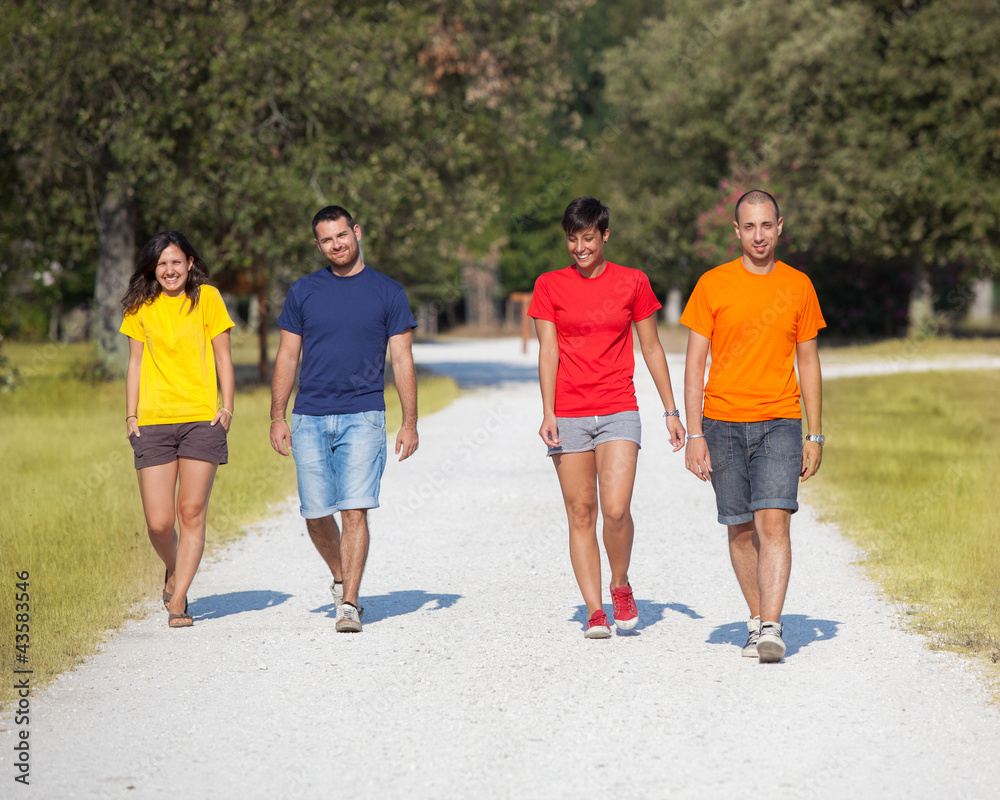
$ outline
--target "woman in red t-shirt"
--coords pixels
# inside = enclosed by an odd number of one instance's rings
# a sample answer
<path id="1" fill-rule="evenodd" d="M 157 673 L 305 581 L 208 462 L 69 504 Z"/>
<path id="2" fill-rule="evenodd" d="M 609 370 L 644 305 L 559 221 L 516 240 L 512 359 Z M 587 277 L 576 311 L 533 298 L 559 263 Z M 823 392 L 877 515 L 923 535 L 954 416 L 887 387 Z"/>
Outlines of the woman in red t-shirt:
<path id="1" fill-rule="evenodd" d="M 543 421 L 539 432 L 555 465 L 568 516 L 571 562 L 587 608 L 586 638 L 609 638 L 610 626 L 603 608 L 600 551 L 595 530 L 599 508 L 603 519 L 603 537 L 611 571 L 610 591 L 615 625 L 624 630 L 636 627 L 638 614 L 628 576 L 634 533 L 630 505 L 642 432 L 633 382 L 634 365 L 632 325 L 637 332 L 642 355 L 662 401 L 674 453 L 683 447 L 685 433 L 674 401 L 666 359 L 658 337 L 654 314 L 660 306 L 644 273 L 604 261 L 603 247 L 609 236 L 609 209 L 593 197 L 576 198 L 566 209 L 562 222 L 574 265 L 538 277 L 528 313 L 534 320 L 539 343 L 539 375 L 543 404 Z"/>

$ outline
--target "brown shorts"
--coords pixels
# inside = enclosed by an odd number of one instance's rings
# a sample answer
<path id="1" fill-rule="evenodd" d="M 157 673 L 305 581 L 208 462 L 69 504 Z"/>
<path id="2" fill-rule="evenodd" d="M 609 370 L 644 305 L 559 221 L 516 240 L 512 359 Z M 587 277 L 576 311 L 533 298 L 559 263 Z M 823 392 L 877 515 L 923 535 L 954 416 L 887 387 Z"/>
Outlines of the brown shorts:
<path id="1" fill-rule="evenodd" d="M 210 420 L 184 423 L 145 425 L 139 427 L 140 435 L 130 434 L 129 439 L 134 451 L 135 469 L 166 464 L 181 458 L 190 458 L 218 464 L 228 464 L 227 432 L 221 422 L 211 425 Z"/>

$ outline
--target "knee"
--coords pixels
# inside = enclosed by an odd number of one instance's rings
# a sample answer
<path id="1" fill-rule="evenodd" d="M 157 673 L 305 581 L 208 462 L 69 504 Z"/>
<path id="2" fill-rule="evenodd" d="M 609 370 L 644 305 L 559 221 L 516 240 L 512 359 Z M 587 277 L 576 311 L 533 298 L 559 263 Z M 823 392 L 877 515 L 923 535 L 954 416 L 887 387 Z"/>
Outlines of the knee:
<path id="1" fill-rule="evenodd" d="M 566 506 L 567 515 L 571 529 L 592 529 L 596 524 L 596 510 L 595 506 L 589 503 L 571 503 Z"/>
<path id="2" fill-rule="evenodd" d="M 630 510 L 628 506 L 614 506 L 610 507 L 602 507 L 602 517 L 604 526 L 606 530 L 617 529 L 627 526 L 631 519 Z"/>
<path id="3" fill-rule="evenodd" d="M 201 525 L 205 519 L 206 506 L 204 504 L 182 503 L 178 504 L 177 512 L 180 524 L 186 529 Z"/>
<path id="4" fill-rule="evenodd" d="M 153 540 L 170 540 L 175 534 L 173 518 L 168 520 L 147 520 L 148 536 Z"/>

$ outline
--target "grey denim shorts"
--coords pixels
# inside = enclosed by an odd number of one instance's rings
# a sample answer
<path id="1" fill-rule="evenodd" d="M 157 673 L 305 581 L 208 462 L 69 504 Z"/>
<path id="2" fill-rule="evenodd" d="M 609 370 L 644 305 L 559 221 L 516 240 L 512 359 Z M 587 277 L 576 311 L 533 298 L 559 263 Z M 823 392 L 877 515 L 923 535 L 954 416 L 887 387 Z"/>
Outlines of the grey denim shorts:
<path id="1" fill-rule="evenodd" d="M 797 512 L 797 492 L 800 476 L 802 452 L 802 419 L 778 419 L 745 423 L 717 421 L 703 416 L 703 429 L 711 460 L 712 470 L 711 481 L 716 495 L 719 524 L 737 525 L 752 521 L 755 511 L 773 508 Z"/>
<path id="2" fill-rule="evenodd" d="M 561 440 L 559 447 L 548 447 L 547 456 L 592 451 L 599 445 L 614 440 L 625 440 L 634 442 L 641 447 L 641 424 L 639 411 L 625 411 L 608 415 L 580 417 L 557 417 L 557 434 Z"/>

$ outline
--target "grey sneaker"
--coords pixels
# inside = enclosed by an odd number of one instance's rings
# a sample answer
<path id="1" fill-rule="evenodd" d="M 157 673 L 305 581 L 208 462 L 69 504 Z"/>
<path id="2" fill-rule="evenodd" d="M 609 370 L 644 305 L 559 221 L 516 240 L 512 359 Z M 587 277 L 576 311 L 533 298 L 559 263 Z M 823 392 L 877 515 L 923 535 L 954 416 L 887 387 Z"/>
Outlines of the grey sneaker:
<path id="1" fill-rule="evenodd" d="M 330 586 L 330 590 L 335 602 L 335 606 L 339 608 L 343 602 L 343 582 L 334 580 Z"/>
<path id="2" fill-rule="evenodd" d="M 335 627 L 337 632 L 362 632 L 361 615 L 363 612 L 363 608 L 359 608 L 348 602 L 343 602 L 337 607 L 336 623 Z"/>
<path id="3" fill-rule="evenodd" d="M 742 649 L 742 657 L 758 657 L 757 645 L 760 635 L 761 622 L 759 616 L 751 619 L 747 622 L 748 638 L 746 643 Z"/>
<path id="4" fill-rule="evenodd" d="M 782 639 L 782 624 L 775 622 L 762 622 L 760 630 L 760 634 L 756 648 L 760 663 L 776 663 L 781 661 L 786 651 L 786 646 Z"/>

